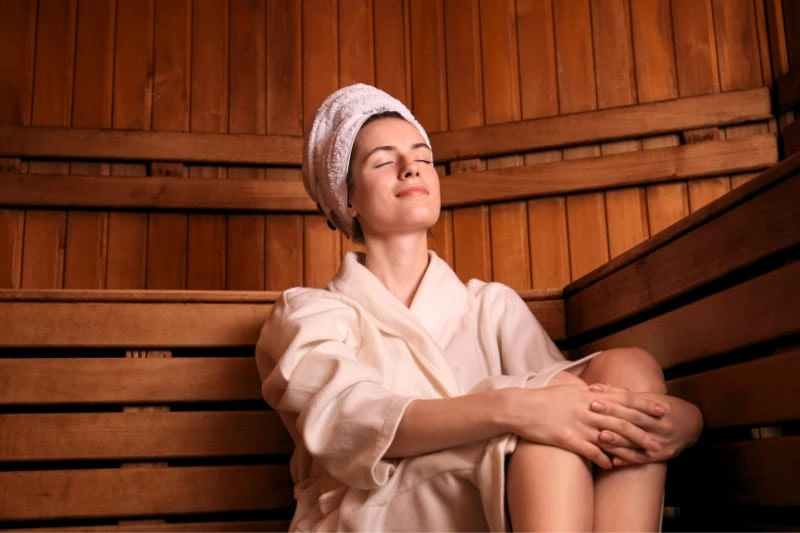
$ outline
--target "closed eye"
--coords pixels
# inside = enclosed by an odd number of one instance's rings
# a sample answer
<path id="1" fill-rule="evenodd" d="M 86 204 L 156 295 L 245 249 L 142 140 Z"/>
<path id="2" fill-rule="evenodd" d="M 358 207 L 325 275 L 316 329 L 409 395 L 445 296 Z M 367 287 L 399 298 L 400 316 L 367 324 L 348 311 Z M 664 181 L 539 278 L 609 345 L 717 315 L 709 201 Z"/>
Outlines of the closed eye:
<path id="1" fill-rule="evenodd" d="M 381 162 L 375 165 L 374 168 L 380 168 L 394 163 L 394 161 L 383 161 L 385 162 Z"/>
<path id="2" fill-rule="evenodd" d="M 415 161 L 430 165 L 434 164 L 433 163 L 432 161 L 424 159 L 418 159 Z"/>

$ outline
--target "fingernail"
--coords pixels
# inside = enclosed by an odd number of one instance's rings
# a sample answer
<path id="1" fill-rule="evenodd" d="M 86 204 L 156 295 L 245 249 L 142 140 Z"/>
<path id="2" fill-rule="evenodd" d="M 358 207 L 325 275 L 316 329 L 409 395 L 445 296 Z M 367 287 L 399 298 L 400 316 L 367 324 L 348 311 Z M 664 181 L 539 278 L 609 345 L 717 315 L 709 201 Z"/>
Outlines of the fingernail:
<path id="1" fill-rule="evenodd" d="M 605 404 L 599 401 L 592 401 L 590 405 L 590 409 L 594 411 L 600 412 L 605 411 L 606 406 L 605 405 Z"/>
<path id="2" fill-rule="evenodd" d="M 592 391 L 597 392 L 601 392 L 603 391 L 603 387 L 601 385 L 597 384 L 593 384 L 588 388 Z"/>
<path id="3" fill-rule="evenodd" d="M 656 414 L 661 415 L 665 414 L 666 410 L 665 409 L 662 405 L 656 405 L 655 409 Z"/>

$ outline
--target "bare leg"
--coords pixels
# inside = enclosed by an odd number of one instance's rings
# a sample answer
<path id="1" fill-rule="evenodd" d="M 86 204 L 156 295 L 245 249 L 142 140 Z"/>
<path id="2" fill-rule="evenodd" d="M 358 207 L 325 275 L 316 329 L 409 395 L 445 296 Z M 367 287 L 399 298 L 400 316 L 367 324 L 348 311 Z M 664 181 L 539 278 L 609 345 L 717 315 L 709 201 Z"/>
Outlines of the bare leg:
<path id="1" fill-rule="evenodd" d="M 513 531 L 591 531 L 593 526 L 594 496 L 592 468 L 588 461 L 574 453 L 560 448 L 520 440 L 516 450 L 509 460 L 507 478 L 507 494 L 510 519 Z M 553 377 L 549 385 L 582 383 L 581 379 L 569 373 L 560 373 Z"/>
<path id="2" fill-rule="evenodd" d="M 663 489 L 666 473 L 666 466 L 663 462 L 617 468 L 609 471 L 597 470 L 594 495 L 594 531 L 657 531 L 661 522 Z M 580 377 L 588 383 L 603 382 L 635 391 L 664 393 L 665 389 L 662 373 L 658 365 L 648 353 L 634 348 L 605 351 L 587 364 Z"/>
<path id="3" fill-rule="evenodd" d="M 591 467 L 586 460 L 571 452 L 561 448 L 521 441 L 509 461 L 507 481 L 508 507 L 513 531 L 591 531 L 593 526 L 593 484 Z"/>

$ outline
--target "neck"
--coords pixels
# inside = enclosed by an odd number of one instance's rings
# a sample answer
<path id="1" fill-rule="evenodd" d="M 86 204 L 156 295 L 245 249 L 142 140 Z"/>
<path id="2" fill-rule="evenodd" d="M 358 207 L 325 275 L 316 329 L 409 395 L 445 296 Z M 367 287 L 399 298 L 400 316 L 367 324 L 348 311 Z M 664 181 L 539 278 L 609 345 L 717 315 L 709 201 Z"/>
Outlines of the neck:
<path id="1" fill-rule="evenodd" d="M 419 234 L 401 235 L 375 240 L 365 237 L 365 267 L 373 273 L 388 289 L 395 296 L 408 307 L 411 303 L 428 264 L 427 243 L 427 235 L 423 232 Z"/>

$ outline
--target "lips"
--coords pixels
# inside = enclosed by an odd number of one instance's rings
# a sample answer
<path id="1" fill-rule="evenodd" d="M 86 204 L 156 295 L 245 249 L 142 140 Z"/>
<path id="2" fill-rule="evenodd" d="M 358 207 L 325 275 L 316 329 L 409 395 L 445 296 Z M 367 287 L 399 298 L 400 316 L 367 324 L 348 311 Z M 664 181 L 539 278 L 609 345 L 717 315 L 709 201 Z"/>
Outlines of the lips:
<path id="1" fill-rule="evenodd" d="M 420 196 L 430 194 L 426 187 L 420 186 L 413 186 L 411 187 L 405 188 L 399 191 L 396 195 L 397 197 Z"/>

